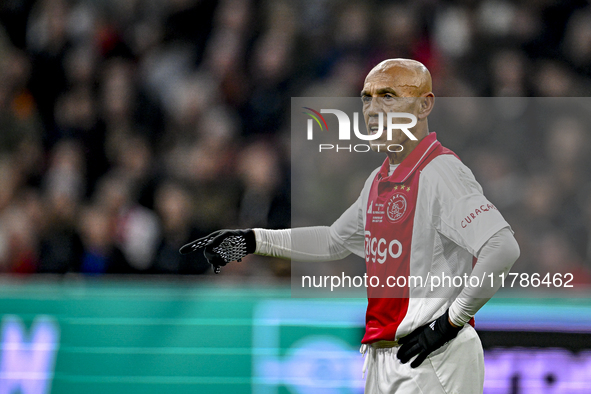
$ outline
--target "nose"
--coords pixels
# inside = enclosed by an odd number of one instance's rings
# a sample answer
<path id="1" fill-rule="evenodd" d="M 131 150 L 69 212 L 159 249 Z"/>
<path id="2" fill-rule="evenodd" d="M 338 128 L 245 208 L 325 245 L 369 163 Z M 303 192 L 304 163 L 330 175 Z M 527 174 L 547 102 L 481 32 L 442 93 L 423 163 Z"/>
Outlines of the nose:
<path id="1" fill-rule="evenodd" d="M 383 105 L 381 97 L 372 97 L 372 98 L 369 104 L 365 109 L 365 113 L 370 119 L 373 118 L 377 119 L 379 113 L 384 113 Z"/>
<path id="2" fill-rule="evenodd" d="M 381 97 L 372 97 L 368 107 L 367 108 L 367 114 L 370 116 L 377 116 L 380 112 L 384 113 L 384 109 L 382 107 L 383 101 Z"/>

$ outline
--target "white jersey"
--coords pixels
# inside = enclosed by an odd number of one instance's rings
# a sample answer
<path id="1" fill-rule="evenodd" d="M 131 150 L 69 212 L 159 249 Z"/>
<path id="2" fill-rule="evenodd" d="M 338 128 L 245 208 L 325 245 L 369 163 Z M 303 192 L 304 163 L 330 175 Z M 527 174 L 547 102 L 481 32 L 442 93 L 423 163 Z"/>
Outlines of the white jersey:
<path id="1" fill-rule="evenodd" d="M 445 280 L 436 287 L 437 279 L 448 278 L 464 278 L 470 275 L 476 255 L 485 242 L 501 229 L 509 226 L 497 209 L 486 199 L 480 186 L 469 169 L 456 156 L 437 142 L 435 132 L 426 136 L 392 174 L 388 175 L 389 164 L 387 158 L 381 167 L 372 172 L 356 202 L 330 227 L 331 238 L 353 253 L 365 259 L 368 276 L 378 276 L 383 285 L 388 277 L 404 277 L 409 286 L 394 291 L 390 286 L 368 289 L 369 304 L 367 313 L 364 343 L 398 339 L 441 315 L 452 303 L 464 286 L 450 285 Z"/>

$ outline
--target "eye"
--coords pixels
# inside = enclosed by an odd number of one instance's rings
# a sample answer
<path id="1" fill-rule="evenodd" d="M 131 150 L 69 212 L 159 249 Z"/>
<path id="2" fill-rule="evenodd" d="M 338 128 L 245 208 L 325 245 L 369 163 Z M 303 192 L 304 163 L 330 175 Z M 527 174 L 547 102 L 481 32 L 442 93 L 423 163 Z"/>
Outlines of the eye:
<path id="1" fill-rule="evenodd" d="M 394 99 L 395 96 L 389 93 L 388 93 L 384 95 L 384 98 L 389 100 Z"/>
<path id="2" fill-rule="evenodd" d="M 362 102 L 365 103 L 370 103 L 372 98 L 373 97 L 365 95 L 361 97 Z"/>

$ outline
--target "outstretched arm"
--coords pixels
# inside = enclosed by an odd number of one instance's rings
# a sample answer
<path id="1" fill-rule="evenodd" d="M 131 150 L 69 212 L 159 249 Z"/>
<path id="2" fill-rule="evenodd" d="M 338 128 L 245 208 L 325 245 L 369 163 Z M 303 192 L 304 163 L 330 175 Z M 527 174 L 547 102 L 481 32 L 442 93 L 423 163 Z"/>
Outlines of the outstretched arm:
<path id="1" fill-rule="evenodd" d="M 291 259 L 306 262 L 339 260 L 352 253 L 331 235 L 331 228 L 324 226 L 308 227 L 280 230 L 255 229 L 237 230 L 221 230 L 187 244 L 180 248 L 180 253 L 185 254 L 204 248 L 205 256 L 214 269 L 214 273 L 219 273 L 221 267 L 232 261 L 239 261 L 248 254 L 256 254 Z"/>
<path id="2" fill-rule="evenodd" d="M 243 230 L 221 230 L 187 244 L 180 248 L 180 253 L 185 254 L 204 248 L 204 253 L 216 273 L 220 273 L 220 267 L 232 261 L 239 260 L 248 254 L 254 253 L 261 255 L 292 259 L 304 262 L 310 262 L 329 261 L 341 259 L 352 253 L 363 256 L 364 250 L 364 243 L 363 220 L 364 205 L 361 196 L 329 227 L 325 226 L 304 227 L 280 230 L 269 230 L 260 228 Z"/>
<path id="3" fill-rule="evenodd" d="M 256 228 L 254 230 L 256 241 L 256 249 L 255 254 L 291 259 L 304 262 L 329 261 L 341 259 L 352 253 L 339 243 L 331 236 L 330 227 L 324 226 L 316 226 L 282 230 L 269 230 Z"/>

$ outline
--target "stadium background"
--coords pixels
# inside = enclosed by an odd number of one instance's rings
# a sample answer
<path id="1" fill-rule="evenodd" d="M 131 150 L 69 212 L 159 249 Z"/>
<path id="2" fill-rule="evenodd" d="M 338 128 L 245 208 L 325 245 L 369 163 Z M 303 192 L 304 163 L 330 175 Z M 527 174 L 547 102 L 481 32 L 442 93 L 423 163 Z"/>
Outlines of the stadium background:
<path id="1" fill-rule="evenodd" d="M 192 0 L 6 0 L 0 3 L 0 248 L 2 336 L 0 392 L 40 393 L 99 392 L 135 392 L 161 392 L 174 385 L 175 392 L 230 392 L 337 392 L 358 391 L 357 370 L 337 369 L 342 349 L 352 352 L 361 335 L 359 316 L 330 320 L 338 301 L 310 304 L 308 316 L 297 317 L 303 301 L 289 300 L 289 263 L 252 255 L 214 277 L 201 255 L 179 256 L 177 250 L 181 244 L 215 229 L 253 227 L 281 228 L 290 226 L 290 97 L 357 96 L 367 71 L 383 58 L 408 57 L 422 61 L 432 72 L 435 94 L 440 97 L 587 97 L 591 89 L 591 6 L 585 1 L 522 0 L 385 2 L 309 0 L 290 1 Z M 559 118 L 526 135 L 508 132 L 456 135 L 450 131 L 444 141 L 472 168 L 490 200 L 498 206 L 514 229 L 523 253 L 513 272 L 574 272 L 579 290 L 577 299 L 550 300 L 538 298 L 498 300 L 481 311 L 483 341 L 488 353 L 487 393 L 584 392 L 590 374 L 587 286 L 591 279 L 591 164 L 587 150 L 591 148 L 589 126 Z M 259 344 L 254 333 L 283 325 L 276 342 Z M 360 304 L 349 300 L 339 307 L 359 312 Z M 301 360 L 321 360 L 307 369 Z"/>

